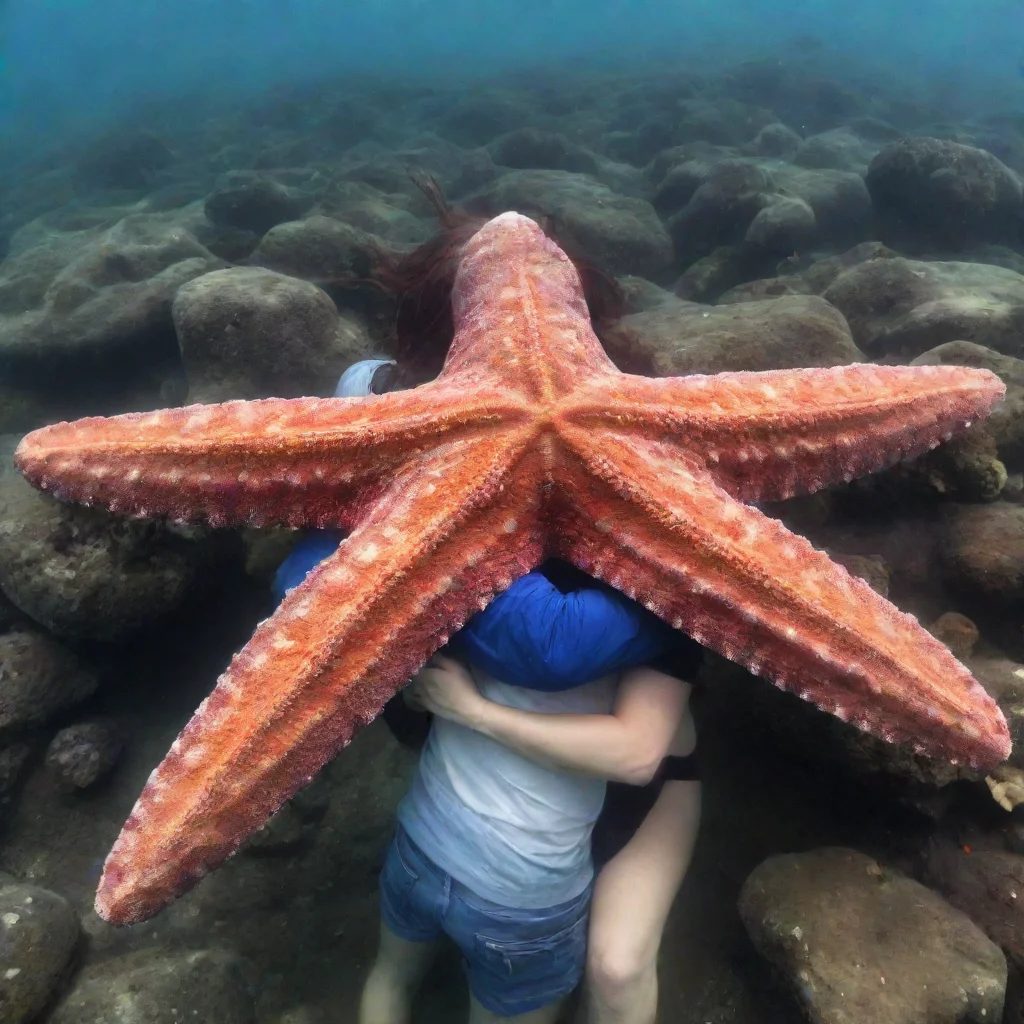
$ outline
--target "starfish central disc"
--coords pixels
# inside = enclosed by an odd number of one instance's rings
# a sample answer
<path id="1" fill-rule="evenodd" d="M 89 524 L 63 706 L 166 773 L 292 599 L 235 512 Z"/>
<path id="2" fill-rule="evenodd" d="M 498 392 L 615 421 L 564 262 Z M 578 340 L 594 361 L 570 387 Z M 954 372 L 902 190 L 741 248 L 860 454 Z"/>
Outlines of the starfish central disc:
<path id="1" fill-rule="evenodd" d="M 651 379 L 618 372 L 593 334 L 578 274 L 567 256 L 526 217 L 507 212 L 484 225 L 464 247 L 453 289 L 454 340 L 439 378 L 411 391 L 358 399 L 275 399 L 182 408 L 57 424 L 28 434 L 15 458 L 28 480 L 59 497 L 129 514 L 208 523 L 340 527 L 351 532 L 339 549 L 295 588 L 235 658 L 150 778 L 107 860 L 95 904 L 104 919 L 123 925 L 150 917 L 222 861 L 321 769 L 470 615 L 549 555 L 559 555 L 633 596 L 662 618 L 717 651 L 862 729 L 930 755 L 984 768 L 1008 756 L 1008 729 L 994 702 L 949 651 L 915 622 L 803 540 L 745 503 L 809 492 L 922 453 L 992 409 L 1005 390 L 993 373 L 958 367 L 850 367 Z"/>

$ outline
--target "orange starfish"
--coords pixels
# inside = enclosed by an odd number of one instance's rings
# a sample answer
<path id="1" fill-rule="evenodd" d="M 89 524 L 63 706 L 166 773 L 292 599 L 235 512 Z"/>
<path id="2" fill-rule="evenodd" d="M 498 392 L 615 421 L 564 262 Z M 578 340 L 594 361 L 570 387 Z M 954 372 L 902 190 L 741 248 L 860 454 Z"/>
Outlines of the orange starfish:
<path id="1" fill-rule="evenodd" d="M 347 743 L 466 618 L 549 555 L 559 555 L 623 591 L 704 644 L 860 728 L 928 754 L 981 767 L 997 763 L 1010 752 L 1007 726 L 991 698 L 938 640 L 808 543 L 744 502 L 808 492 L 925 451 L 991 409 L 1005 389 L 990 372 L 949 366 L 841 368 L 652 379 L 619 373 L 593 334 L 575 266 L 532 220 L 509 212 L 488 222 L 465 244 L 451 297 L 456 335 L 440 377 L 414 390 L 364 398 L 242 401 L 56 424 L 26 435 L 15 456 L 32 483 L 60 497 L 134 515 L 234 524 L 344 527 L 352 533 L 255 631 L 149 780 L 106 862 L 95 905 L 102 918 L 122 925 L 154 914 L 222 861 Z"/>

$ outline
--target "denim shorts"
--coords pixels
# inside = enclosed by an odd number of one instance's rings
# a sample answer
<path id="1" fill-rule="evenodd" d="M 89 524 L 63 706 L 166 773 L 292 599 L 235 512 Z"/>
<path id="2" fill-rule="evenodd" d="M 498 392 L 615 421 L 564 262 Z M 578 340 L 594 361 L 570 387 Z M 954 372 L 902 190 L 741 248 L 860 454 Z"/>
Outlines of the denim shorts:
<path id="1" fill-rule="evenodd" d="M 581 981 L 585 964 L 591 886 L 573 900 L 544 910 L 507 908 L 476 895 L 437 866 L 418 848 L 399 824 L 380 877 L 381 912 L 384 925 L 399 938 L 412 942 L 431 942 L 446 933 L 460 949 L 471 993 L 484 1008 L 501 1017 L 513 1017 L 556 1002 L 569 994 Z"/>

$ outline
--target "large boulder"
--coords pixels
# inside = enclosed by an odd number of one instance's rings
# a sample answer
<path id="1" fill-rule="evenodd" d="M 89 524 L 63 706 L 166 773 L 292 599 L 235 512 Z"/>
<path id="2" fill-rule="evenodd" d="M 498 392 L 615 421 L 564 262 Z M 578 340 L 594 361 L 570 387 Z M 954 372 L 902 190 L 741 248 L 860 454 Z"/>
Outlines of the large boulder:
<path id="1" fill-rule="evenodd" d="M 598 171 L 598 163 L 593 154 L 559 134 L 531 127 L 521 127 L 492 141 L 487 148 L 496 165 L 518 169 L 549 169 L 596 175 Z"/>
<path id="2" fill-rule="evenodd" d="M 113 723 L 100 721 L 78 723 L 59 730 L 48 745 L 45 755 L 45 764 L 63 789 L 70 792 L 87 789 L 110 773 L 123 750 L 123 739 Z"/>
<path id="3" fill-rule="evenodd" d="M 861 262 L 840 274 L 826 288 L 822 295 L 845 315 L 858 345 L 872 355 L 913 358 L 938 345 L 957 340 L 970 341 L 1009 355 L 1024 355 L 1024 276 L 1010 269 L 986 264 L 955 262 L 927 262 L 896 258 L 875 258 Z"/>
<path id="4" fill-rule="evenodd" d="M 863 137 L 851 126 L 843 126 L 805 138 L 792 156 L 793 163 L 809 168 L 842 170 L 864 175 L 881 146 L 879 140 Z"/>
<path id="5" fill-rule="evenodd" d="M 863 359 L 840 312 L 817 296 L 791 296 L 782 298 L 715 306 L 706 306 L 678 301 L 624 317 L 603 339 L 613 359 L 632 372 L 650 372 L 663 376 L 732 371 L 843 365 Z"/>
<path id="6" fill-rule="evenodd" d="M 292 221 L 275 226 L 264 235 L 251 259 L 252 263 L 280 273 L 316 281 L 365 279 L 370 276 L 374 257 L 375 240 L 370 234 L 344 221 L 320 215 L 314 215 L 302 220 Z"/>
<path id="7" fill-rule="evenodd" d="M 1015 241 L 1022 208 L 1022 191 L 1019 177 L 989 152 L 949 140 L 924 137 L 903 138 L 883 148 L 872 161 L 865 180 L 885 239 L 899 245 L 947 251 L 961 251 L 981 242 Z"/>
<path id="8" fill-rule="evenodd" d="M 943 510 L 944 542 L 941 548 L 942 564 L 948 585 L 956 592 L 1001 610 L 1024 607 L 1024 506 L 1004 501 L 986 505 L 951 504 Z"/>
<path id="9" fill-rule="evenodd" d="M 744 884 L 738 901 L 741 918 L 757 950 L 777 969 L 808 1019 L 818 1024 L 988 1024 L 1001 1019 L 1007 978 L 1006 962 L 1000 949 L 966 916 L 931 890 L 853 850 L 825 847 L 805 853 L 774 856 L 757 867 Z"/>
<path id="10" fill-rule="evenodd" d="M 24 1024 L 34 1019 L 52 998 L 66 975 L 80 937 L 79 922 L 70 904 L 61 896 L 48 890 L 18 882 L 8 876 L 0 878 L 0 1019 L 6 1024 Z"/>
<path id="11" fill-rule="evenodd" d="M 1018 853 L 1003 850 L 981 849 L 965 853 L 963 846 L 934 841 L 926 848 L 924 859 L 924 880 L 944 895 L 949 902 L 968 916 L 994 941 L 1001 947 L 1008 960 L 1019 972 L 1024 970 L 1024 915 L 1019 902 L 1024 899 L 1024 858 Z"/>
<path id="12" fill-rule="evenodd" d="M 654 194 L 654 205 L 664 214 L 680 263 L 689 264 L 723 245 L 743 244 L 763 253 L 787 256 L 814 244 L 855 242 L 866 236 L 870 220 L 870 201 L 861 176 L 847 171 L 798 167 L 783 161 L 684 155 L 683 159 L 667 168 Z"/>
<path id="13" fill-rule="evenodd" d="M 616 194 L 603 184 L 586 175 L 554 170 L 522 170 L 504 174 L 481 190 L 464 205 L 488 217 L 512 210 L 534 217 L 541 222 L 550 221 L 557 239 L 567 245 L 572 253 L 587 256 L 608 272 L 615 274 L 634 274 L 656 280 L 664 278 L 673 262 L 672 244 L 653 207 L 644 200 Z"/>
<path id="14" fill-rule="evenodd" d="M 49 1024 L 227 1024 L 254 1024 L 255 1014 L 245 963 L 232 954 L 214 950 L 201 950 L 179 953 L 156 950 L 148 950 L 111 959 L 85 969 L 49 1019 Z"/>
<path id="15" fill-rule="evenodd" d="M 150 520 L 125 519 L 85 505 L 64 504 L 30 486 L 13 467 L 12 457 L 18 438 L 0 437 L 0 589 L 20 611 L 64 639 L 126 640 L 178 607 L 188 596 L 210 559 L 209 541 L 204 531 Z"/>
<path id="16" fill-rule="evenodd" d="M 178 291 L 172 310 L 193 402 L 209 402 L 277 396 L 285 398 L 332 394 L 338 375 L 345 367 L 369 354 L 371 343 L 357 323 L 341 318 L 331 298 L 314 284 L 261 268 L 241 267 L 217 271 L 200 277 Z"/>
<path id="17" fill-rule="evenodd" d="M 0 635 L 0 733 L 17 731 L 41 725 L 58 713 L 76 705 L 92 695 L 97 685 L 96 675 L 82 663 L 77 655 L 41 631 L 21 626 L 17 626 Z"/>
<path id="18" fill-rule="evenodd" d="M 280 223 L 297 219 L 307 212 L 312 204 L 312 198 L 287 187 L 267 177 L 240 175 L 207 197 L 204 208 L 207 217 L 212 223 L 251 232 L 258 236 Z"/>
<path id="19" fill-rule="evenodd" d="M 1006 387 L 1006 395 L 985 422 L 985 427 L 996 443 L 1000 457 L 1009 469 L 1016 471 L 1024 470 L 1024 359 L 1005 355 L 972 342 L 954 341 L 930 349 L 912 361 L 912 365 L 960 365 L 990 370 L 1001 378 Z"/>
<path id="20" fill-rule="evenodd" d="M 108 211 L 98 225 L 85 218 L 81 222 L 44 218 L 23 227 L 12 237 L 10 251 L 0 270 L 0 359 L 50 363 L 84 359 L 113 366 L 131 360 L 152 366 L 162 354 L 153 340 L 171 337 L 170 305 L 180 285 L 222 265 L 182 224 L 179 216 Z"/>

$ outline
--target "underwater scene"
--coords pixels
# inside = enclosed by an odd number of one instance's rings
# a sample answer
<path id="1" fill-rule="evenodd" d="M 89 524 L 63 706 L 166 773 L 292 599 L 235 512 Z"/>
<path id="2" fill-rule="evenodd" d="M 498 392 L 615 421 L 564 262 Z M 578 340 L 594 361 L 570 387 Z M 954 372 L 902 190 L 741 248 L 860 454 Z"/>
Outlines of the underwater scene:
<path id="1" fill-rule="evenodd" d="M 176 0 L 0 0 L 0 1024 L 1024 1024 L 1024 715 L 1024 7 L 1014 1 L 824 0 Z"/>

